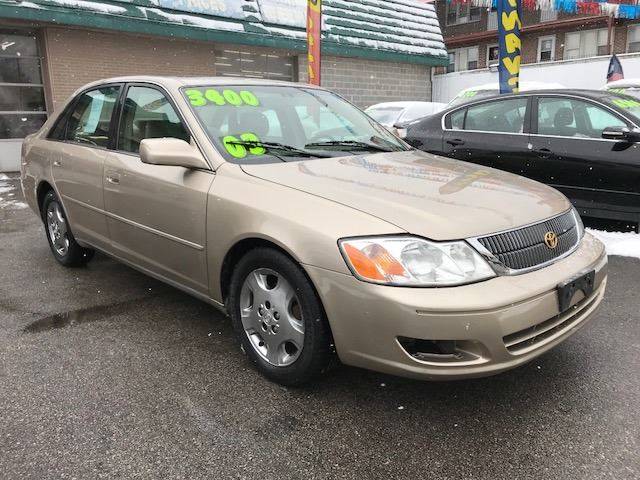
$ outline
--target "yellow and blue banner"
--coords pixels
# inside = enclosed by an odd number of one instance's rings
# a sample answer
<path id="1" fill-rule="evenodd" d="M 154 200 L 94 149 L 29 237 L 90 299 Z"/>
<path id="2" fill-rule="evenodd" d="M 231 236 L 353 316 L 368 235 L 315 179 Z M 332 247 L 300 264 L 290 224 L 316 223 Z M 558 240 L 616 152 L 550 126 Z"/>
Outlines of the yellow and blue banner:
<path id="1" fill-rule="evenodd" d="M 521 58 L 521 31 L 522 27 L 521 14 L 521 0 L 497 0 L 499 52 L 499 64 L 498 68 L 499 76 L 500 93 L 517 93 L 519 90 L 519 81 Z"/>

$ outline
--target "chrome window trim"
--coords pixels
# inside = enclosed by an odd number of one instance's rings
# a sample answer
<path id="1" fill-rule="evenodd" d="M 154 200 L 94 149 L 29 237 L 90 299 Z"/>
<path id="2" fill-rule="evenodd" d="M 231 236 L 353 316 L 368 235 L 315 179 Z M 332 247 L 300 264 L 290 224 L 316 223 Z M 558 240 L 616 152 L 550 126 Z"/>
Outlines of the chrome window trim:
<path id="1" fill-rule="evenodd" d="M 584 229 L 580 230 L 579 227 L 582 222 L 578 219 L 576 209 L 572 208 L 561 213 L 542 220 L 523 225 L 518 227 L 482 235 L 466 239 L 466 240 L 489 264 L 494 270 L 498 276 L 512 276 L 524 274 L 547 267 L 567 257 L 576 251 L 585 235 Z M 576 243 L 565 253 L 549 261 L 524 269 L 512 269 L 506 266 L 491 252 L 480 243 L 479 239 L 504 233 L 517 231 L 532 226 L 549 221 L 567 214 L 571 210 L 575 224 L 578 229 L 578 237 Z"/>
<path id="2" fill-rule="evenodd" d="M 501 97 L 491 97 L 486 99 L 480 99 L 476 101 L 472 101 L 459 106 L 459 107 L 442 115 L 441 120 L 441 127 L 444 132 L 449 131 L 460 132 L 483 133 L 510 135 L 524 135 L 548 137 L 558 138 L 579 139 L 587 139 L 601 141 L 618 142 L 618 140 L 592 138 L 588 137 L 579 137 L 557 136 L 526 133 L 493 132 L 487 131 L 453 129 L 445 127 L 445 119 L 460 110 L 469 108 L 481 104 L 499 100 Z M 625 120 L 628 123 L 638 128 L 639 126 L 632 120 L 611 107 L 599 101 L 573 94 L 551 93 L 520 93 L 516 96 L 523 97 L 555 97 L 570 98 L 580 100 L 600 106 Z"/>

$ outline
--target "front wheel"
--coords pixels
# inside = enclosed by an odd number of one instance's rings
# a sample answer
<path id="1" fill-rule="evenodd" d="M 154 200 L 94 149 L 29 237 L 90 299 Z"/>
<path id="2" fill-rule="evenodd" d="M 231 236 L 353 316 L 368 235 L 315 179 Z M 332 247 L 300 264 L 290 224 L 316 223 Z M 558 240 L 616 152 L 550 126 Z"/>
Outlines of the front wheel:
<path id="1" fill-rule="evenodd" d="M 271 248 L 258 248 L 245 255 L 237 265 L 232 276 L 228 305 L 234 328 L 244 351 L 261 372 L 273 381 L 285 385 L 298 385 L 306 383 L 327 369 L 331 359 L 331 333 L 320 301 L 311 283 L 299 266 L 283 253 Z"/>
<path id="2" fill-rule="evenodd" d="M 74 267 L 83 266 L 92 259 L 95 253 L 94 250 L 81 247 L 76 241 L 69 227 L 68 221 L 61 204 L 55 192 L 49 191 L 45 196 L 42 206 L 43 219 L 48 241 L 52 252 L 57 261 L 63 265 L 69 267 Z"/>

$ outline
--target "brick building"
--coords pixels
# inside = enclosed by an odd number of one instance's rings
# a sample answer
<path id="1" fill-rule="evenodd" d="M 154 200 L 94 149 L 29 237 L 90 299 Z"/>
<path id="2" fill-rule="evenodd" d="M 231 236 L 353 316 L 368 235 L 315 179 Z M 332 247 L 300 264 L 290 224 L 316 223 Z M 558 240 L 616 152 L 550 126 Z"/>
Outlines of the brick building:
<path id="1" fill-rule="evenodd" d="M 244 76 L 306 82 L 306 46 L 305 23 L 306 0 L 103 0 L 0 0 L 0 171 L 17 169 L 21 139 L 39 128 L 51 112 L 61 105 L 72 92 L 87 82 L 106 77 L 134 74 Z M 325 0 L 323 38 L 323 84 L 360 106 L 391 100 L 429 100 L 431 96 L 431 68 L 448 63 L 434 6 L 412 0 Z"/>
<path id="2" fill-rule="evenodd" d="M 617 19 L 610 25 L 608 16 L 589 16 L 550 11 L 528 11 L 524 9 L 523 13 L 522 46 L 522 64 L 530 64 L 591 58 L 610 54 L 610 43 L 612 52 L 618 54 L 640 52 L 640 22 Z M 464 4 L 453 5 L 445 0 L 436 0 L 436 7 L 449 55 L 449 66 L 437 69 L 437 74 L 488 68 L 498 62 L 497 32 L 498 22 L 496 10 Z"/>

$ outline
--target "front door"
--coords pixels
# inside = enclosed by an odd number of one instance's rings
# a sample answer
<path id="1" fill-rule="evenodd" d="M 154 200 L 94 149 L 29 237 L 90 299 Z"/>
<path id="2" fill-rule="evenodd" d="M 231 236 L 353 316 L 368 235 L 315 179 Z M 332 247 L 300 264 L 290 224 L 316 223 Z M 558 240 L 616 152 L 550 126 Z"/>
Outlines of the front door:
<path id="1" fill-rule="evenodd" d="M 570 198 L 583 214 L 636 221 L 640 215 L 640 195 L 637 190 L 640 183 L 640 163 L 637 145 L 613 140 L 602 139 L 602 131 L 608 127 L 626 127 L 630 125 L 613 111 L 602 105 L 587 100 L 560 96 L 543 96 L 538 99 L 537 112 L 534 116 L 533 128 L 536 133 L 531 136 L 531 149 L 537 158 L 538 180 L 557 188 Z"/>
<path id="2" fill-rule="evenodd" d="M 116 150 L 108 154 L 105 163 L 104 185 L 107 216 L 113 251 L 122 258 L 180 285 L 205 294 L 209 294 L 206 255 L 206 212 L 208 191 L 215 177 L 213 172 L 196 170 L 173 166 L 142 164 L 138 153 L 141 140 L 148 138 L 172 137 L 190 141 L 190 136 L 180 118 L 164 93 L 154 87 L 141 85 L 133 85 L 128 88 L 123 105 Z"/>
<path id="3" fill-rule="evenodd" d="M 58 148 L 52 161 L 52 173 L 55 185 L 59 193 L 75 237 L 99 248 L 107 247 L 109 243 L 107 224 L 104 212 L 103 179 L 104 162 L 111 137 L 112 118 L 121 88 L 120 84 L 102 87 L 88 91 L 79 96 L 58 139 Z"/>

